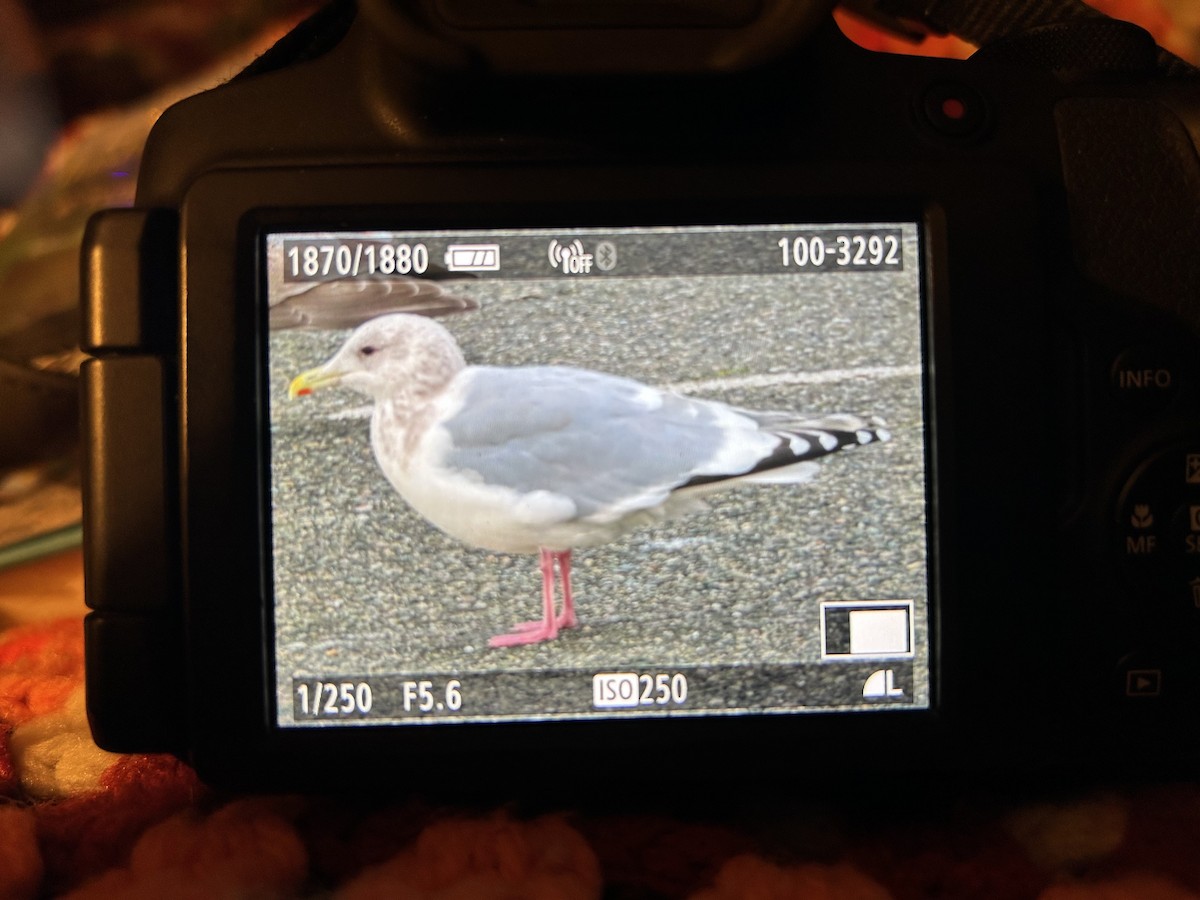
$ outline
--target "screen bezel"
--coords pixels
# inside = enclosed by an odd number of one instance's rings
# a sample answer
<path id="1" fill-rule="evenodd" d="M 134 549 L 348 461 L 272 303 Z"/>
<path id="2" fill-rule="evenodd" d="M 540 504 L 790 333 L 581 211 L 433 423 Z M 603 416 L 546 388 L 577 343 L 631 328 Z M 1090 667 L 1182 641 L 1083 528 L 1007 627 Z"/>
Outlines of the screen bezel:
<path id="1" fill-rule="evenodd" d="M 485 740 L 496 760 L 516 758 L 528 746 L 568 749 L 686 748 L 700 741 L 730 750 L 750 744 L 777 748 L 796 735 L 833 735 L 840 748 L 887 733 L 890 746 L 929 748 L 952 706 L 943 682 L 947 575 L 940 536 L 952 531 L 953 508 L 947 488 L 948 433 L 949 323 L 946 301 L 946 206 L 901 177 L 878 195 L 851 172 L 805 179 L 811 190 L 778 191 L 790 169 L 583 168 L 533 168 L 479 166 L 388 169 L 381 188 L 378 170 L 363 168 L 309 172 L 214 173 L 196 182 L 183 209 L 184 330 L 180 384 L 190 703 L 193 762 L 223 781 L 281 779 L 315 753 L 352 753 L 364 773 L 381 771 L 399 746 L 412 753 L 437 753 Z M 264 415 L 265 317 L 262 236 L 268 231 L 403 228 L 531 226 L 577 223 L 581 226 L 849 221 L 917 221 L 924 254 L 927 462 L 929 527 L 931 709 L 716 717 L 463 725 L 418 729 L 363 725 L 348 729 L 285 729 L 274 726 L 274 681 L 270 605 L 268 440 Z M 703 202 L 694 197 L 695 184 L 720 184 L 724 189 Z"/>

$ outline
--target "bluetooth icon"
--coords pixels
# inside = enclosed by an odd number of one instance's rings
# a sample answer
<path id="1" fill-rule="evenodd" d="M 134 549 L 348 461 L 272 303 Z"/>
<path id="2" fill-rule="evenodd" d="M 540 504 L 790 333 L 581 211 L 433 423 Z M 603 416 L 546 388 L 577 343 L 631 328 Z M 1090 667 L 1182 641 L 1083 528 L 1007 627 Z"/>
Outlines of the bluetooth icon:
<path id="1" fill-rule="evenodd" d="M 594 253 L 594 259 L 596 267 L 602 271 L 610 271 L 614 269 L 617 263 L 617 251 L 614 243 L 608 241 L 601 241 L 595 246 Z"/>

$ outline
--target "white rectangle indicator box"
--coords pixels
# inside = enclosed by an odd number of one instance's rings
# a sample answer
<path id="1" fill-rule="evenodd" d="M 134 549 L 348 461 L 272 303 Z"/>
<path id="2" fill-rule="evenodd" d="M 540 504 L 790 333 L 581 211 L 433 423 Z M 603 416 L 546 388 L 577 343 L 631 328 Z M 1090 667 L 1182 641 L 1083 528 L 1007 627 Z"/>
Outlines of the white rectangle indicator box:
<path id="1" fill-rule="evenodd" d="M 853 609 L 849 611 L 850 654 L 856 656 L 871 656 L 907 653 L 909 649 L 908 614 L 906 609 Z"/>
<path id="2" fill-rule="evenodd" d="M 822 658 L 829 660 L 844 660 L 913 657 L 913 604 L 907 601 L 891 602 L 831 602 L 821 604 L 822 640 Z"/>

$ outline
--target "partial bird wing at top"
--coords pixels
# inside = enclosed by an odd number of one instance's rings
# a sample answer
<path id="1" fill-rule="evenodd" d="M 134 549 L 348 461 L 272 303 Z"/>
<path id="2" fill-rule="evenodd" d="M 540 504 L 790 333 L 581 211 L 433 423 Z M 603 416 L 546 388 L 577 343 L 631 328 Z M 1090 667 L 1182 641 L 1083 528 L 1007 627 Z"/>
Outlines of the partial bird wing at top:
<path id="1" fill-rule="evenodd" d="M 471 299 L 451 293 L 452 287 L 437 281 L 421 278 L 399 278 L 385 281 L 370 281 L 346 279 L 304 284 L 271 304 L 269 311 L 269 329 L 274 330 L 301 328 L 337 330 L 354 328 L 369 320 L 388 313 L 402 312 L 435 317 L 478 309 L 478 304 Z"/>

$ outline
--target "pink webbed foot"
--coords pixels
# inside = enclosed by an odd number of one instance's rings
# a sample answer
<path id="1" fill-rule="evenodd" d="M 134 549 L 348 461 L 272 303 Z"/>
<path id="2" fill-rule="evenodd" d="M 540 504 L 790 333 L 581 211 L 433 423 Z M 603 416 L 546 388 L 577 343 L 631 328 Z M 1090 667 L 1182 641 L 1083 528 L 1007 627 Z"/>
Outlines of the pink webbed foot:
<path id="1" fill-rule="evenodd" d="M 575 627 L 578 621 L 572 610 L 555 617 L 550 627 L 542 620 L 533 620 L 515 624 L 510 632 L 492 637 L 488 642 L 491 647 L 515 646 L 539 642 L 556 638 L 559 630 Z"/>
<path id="2" fill-rule="evenodd" d="M 543 619 L 517 623 L 511 632 L 495 636 L 488 641 L 489 646 L 494 648 L 525 645 L 555 639 L 560 629 L 571 628 L 577 624 L 570 584 L 570 551 L 552 551 L 543 549 L 540 554 L 540 565 L 543 578 Z M 563 586 L 563 612 L 556 615 L 555 602 L 556 561 Z"/>
<path id="3" fill-rule="evenodd" d="M 520 623 L 509 633 L 497 635 L 489 639 L 488 643 L 489 647 L 498 648 L 525 645 L 553 639 L 557 637 L 558 631 L 557 625 L 552 623 L 548 629 L 543 621 Z"/>

